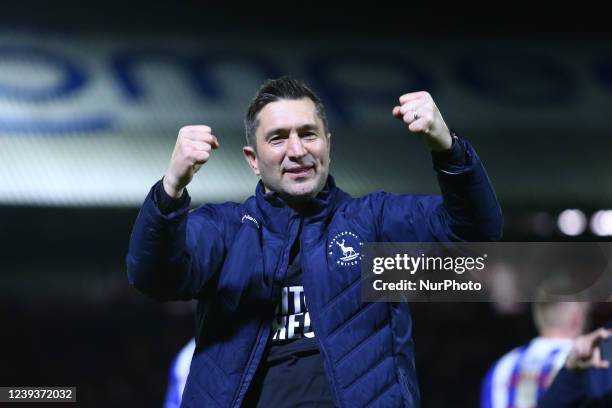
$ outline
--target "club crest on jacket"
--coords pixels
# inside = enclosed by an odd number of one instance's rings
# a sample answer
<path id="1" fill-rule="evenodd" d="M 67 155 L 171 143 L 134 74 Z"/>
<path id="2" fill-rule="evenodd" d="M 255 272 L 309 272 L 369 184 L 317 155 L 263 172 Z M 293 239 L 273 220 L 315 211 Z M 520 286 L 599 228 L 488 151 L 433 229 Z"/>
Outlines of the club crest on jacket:
<path id="1" fill-rule="evenodd" d="M 351 232 L 345 231 L 335 235 L 328 245 L 328 255 L 336 257 L 336 264 L 343 265 L 341 266 L 355 265 L 361 260 L 362 256 L 360 251 L 363 244 L 358 236 Z"/>

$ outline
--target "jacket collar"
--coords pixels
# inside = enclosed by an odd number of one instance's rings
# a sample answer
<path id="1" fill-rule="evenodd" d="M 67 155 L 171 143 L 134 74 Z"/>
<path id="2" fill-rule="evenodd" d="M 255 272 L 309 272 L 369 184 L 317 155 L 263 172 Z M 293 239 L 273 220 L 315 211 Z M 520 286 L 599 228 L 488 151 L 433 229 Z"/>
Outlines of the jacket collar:
<path id="1" fill-rule="evenodd" d="M 281 232 L 286 230 L 287 224 L 291 218 L 304 217 L 305 222 L 316 222 L 325 219 L 334 212 L 343 199 L 349 196 L 338 188 L 333 178 L 330 174 L 324 187 L 318 195 L 310 200 L 304 211 L 298 212 L 289 207 L 283 199 L 275 192 L 266 193 L 263 183 L 260 180 L 256 187 L 255 196 L 257 207 L 263 222 L 266 227 L 271 230 Z"/>

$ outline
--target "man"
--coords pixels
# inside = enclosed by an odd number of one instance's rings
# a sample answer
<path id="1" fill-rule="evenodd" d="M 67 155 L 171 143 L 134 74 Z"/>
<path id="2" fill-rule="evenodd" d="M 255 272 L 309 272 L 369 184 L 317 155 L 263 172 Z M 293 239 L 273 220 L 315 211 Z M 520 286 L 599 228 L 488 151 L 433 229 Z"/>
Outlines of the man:
<path id="1" fill-rule="evenodd" d="M 608 328 L 600 328 L 588 334 L 578 337 L 574 343 L 563 367 L 548 390 L 538 404 L 538 408 L 568 408 L 572 407 L 591 408 L 608 408 L 612 406 L 612 368 L 610 364 L 610 356 L 603 356 L 601 347 L 603 343 L 608 343 L 604 349 L 611 350 L 610 343 L 612 334 L 612 324 L 608 324 Z"/>
<path id="2" fill-rule="evenodd" d="M 444 197 L 377 193 L 354 199 L 337 187 L 329 172 L 331 140 L 323 103 L 304 83 L 286 78 L 265 82 L 251 103 L 245 121 L 248 145 L 242 150 L 248 164 L 261 179 L 254 195 L 241 204 L 205 205 L 188 214 L 189 198 L 185 188 L 219 143 L 209 126 L 188 126 L 181 129 L 166 175 L 150 191 L 134 226 L 127 260 L 129 281 L 141 291 L 160 300 L 198 298 L 196 348 L 183 397 L 183 406 L 237 407 L 242 406 L 273 407 L 298 406 L 381 407 L 420 406 L 408 304 L 362 303 L 360 299 L 360 247 L 363 242 L 400 241 L 496 240 L 501 234 L 501 213 L 493 189 L 474 149 L 451 133 L 428 92 L 403 94 L 391 112 L 430 147 Z"/>
<path id="3" fill-rule="evenodd" d="M 526 408 L 535 407 L 538 401 L 550 385 L 556 374 L 561 369 L 572 346 L 574 339 L 582 333 L 586 321 L 587 307 L 585 303 L 575 302 L 538 302 L 533 305 L 534 319 L 539 335 L 528 344 L 511 351 L 498 360 L 487 374 L 483 383 L 481 398 L 481 408 Z"/>

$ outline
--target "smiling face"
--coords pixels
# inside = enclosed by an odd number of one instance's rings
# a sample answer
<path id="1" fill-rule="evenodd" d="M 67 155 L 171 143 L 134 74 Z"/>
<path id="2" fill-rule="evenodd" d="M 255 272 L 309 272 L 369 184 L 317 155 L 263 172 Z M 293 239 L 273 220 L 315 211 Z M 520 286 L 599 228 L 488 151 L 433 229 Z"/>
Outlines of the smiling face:
<path id="1" fill-rule="evenodd" d="M 273 191 L 290 200 L 301 200 L 316 196 L 324 186 L 329 172 L 330 154 L 330 135 L 325 133 L 323 122 L 316 111 L 315 105 L 308 97 L 296 100 L 284 99 L 269 103 L 262 108 L 257 117 L 259 125 L 256 130 L 256 148 L 249 146 L 243 148 L 243 154 L 256 175 L 260 176 L 267 192 Z"/>

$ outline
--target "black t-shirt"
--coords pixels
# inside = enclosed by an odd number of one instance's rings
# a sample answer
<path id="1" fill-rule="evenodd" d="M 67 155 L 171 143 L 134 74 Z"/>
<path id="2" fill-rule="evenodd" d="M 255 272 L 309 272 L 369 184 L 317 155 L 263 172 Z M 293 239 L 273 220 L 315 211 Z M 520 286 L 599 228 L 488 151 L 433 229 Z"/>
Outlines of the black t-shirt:
<path id="1" fill-rule="evenodd" d="M 299 236 L 291 250 L 290 260 L 280 302 L 277 307 L 272 325 L 272 333 L 266 351 L 243 403 L 243 407 L 273 408 L 306 407 L 326 408 L 334 407 L 327 378 L 323 366 L 323 360 L 311 327 L 302 284 L 302 273 L 300 263 Z"/>

